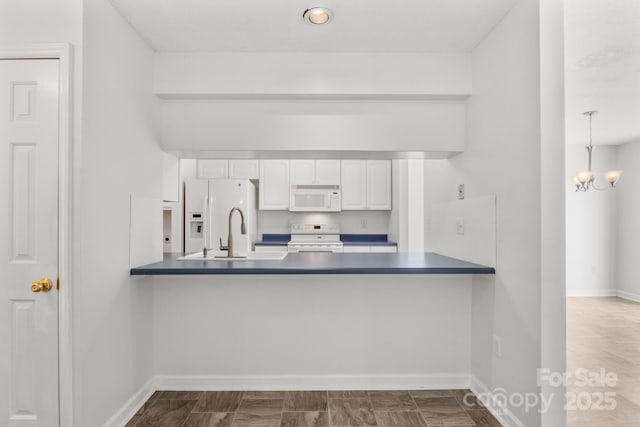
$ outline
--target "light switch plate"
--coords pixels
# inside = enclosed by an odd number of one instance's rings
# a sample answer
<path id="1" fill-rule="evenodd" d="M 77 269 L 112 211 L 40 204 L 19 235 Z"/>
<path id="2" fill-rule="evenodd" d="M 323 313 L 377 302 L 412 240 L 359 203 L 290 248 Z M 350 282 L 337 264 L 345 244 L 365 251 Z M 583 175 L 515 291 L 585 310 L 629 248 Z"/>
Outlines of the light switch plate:
<path id="1" fill-rule="evenodd" d="M 465 188 L 464 184 L 460 184 L 458 187 L 458 198 L 459 200 L 463 200 L 465 197 Z"/>
<path id="2" fill-rule="evenodd" d="M 464 219 L 457 219 L 456 222 L 456 234 L 460 235 L 464 235 L 465 231 Z"/>

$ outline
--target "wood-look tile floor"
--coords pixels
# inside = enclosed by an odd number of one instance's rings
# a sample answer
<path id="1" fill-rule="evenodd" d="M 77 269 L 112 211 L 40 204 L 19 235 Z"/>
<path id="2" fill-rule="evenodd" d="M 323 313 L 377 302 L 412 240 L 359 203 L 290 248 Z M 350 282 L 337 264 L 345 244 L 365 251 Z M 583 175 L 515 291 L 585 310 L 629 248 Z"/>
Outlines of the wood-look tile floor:
<path id="1" fill-rule="evenodd" d="M 475 398 L 469 390 L 420 390 L 416 391 L 280 391 L 263 392 L 253 391 L 190 391 L 186 392 L 158 391 L 146 402 L 126 427 L 363 427 L 368 426 L 391 427 L 425 427 L 438 426 L 461 427 L 500 427 L 499 423 Z"/>
<path id="2" fill-rule="evenodd" d="M 581 397 L 583 405 L 590 400 L 595 403 L 597 398 L 593 393 L 606 392 L 615 392 L 616 408 L 612 410 L 581 410 L 576 403 L 576 409 L 567 411 L 568 425 L 578 427 L 640 427 L 640 303 L 630 301 L 615 297 L 569 297 L 567 301 L 567 365 L 569 373 L 574 373 L 582 367 L 590 372 L 597 372 L 601 369 L 615 373 L 618 378 L 617 385 L 613 387 L 597 387 L 587 386 L 579 387 L 570 379 L 567 385 L 567 391 Z"/>

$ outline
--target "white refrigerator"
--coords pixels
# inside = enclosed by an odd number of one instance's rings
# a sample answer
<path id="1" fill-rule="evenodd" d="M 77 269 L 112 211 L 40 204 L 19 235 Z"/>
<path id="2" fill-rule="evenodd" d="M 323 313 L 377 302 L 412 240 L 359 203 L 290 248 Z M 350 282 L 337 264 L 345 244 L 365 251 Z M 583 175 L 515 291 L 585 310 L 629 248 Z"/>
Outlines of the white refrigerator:
<path id="1" fill-rule="evenodd" d="M 190 253 L 202 251 L 204 247 L 216 251 L 220 250 L 220 243 L 227 247 L 229 213 L 235 206 L 243 211 L 246 231 L 245 235 L 241 234 L 241 215 L 235 211 L 232 217 L 232 228 L 234 239 L 234 249 L 237 254 L 242 255 L 252 251 L 257 238 L 257 195 L 255 185 L 248 180 L 236 179 L 216 179 L 212 180 L 191 180 L 186 182 L 185 187 L 185 251 Z"/>

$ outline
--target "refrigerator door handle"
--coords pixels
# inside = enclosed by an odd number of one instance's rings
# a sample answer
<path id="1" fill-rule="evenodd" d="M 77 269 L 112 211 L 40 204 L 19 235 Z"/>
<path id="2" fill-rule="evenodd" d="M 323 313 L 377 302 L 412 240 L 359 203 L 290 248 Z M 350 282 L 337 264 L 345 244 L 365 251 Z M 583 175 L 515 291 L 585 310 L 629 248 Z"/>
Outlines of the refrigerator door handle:
<path id="1" fill-rule="evenodd" d="M 204 213 L 203 224 L 204 246 L 207 250 L 211 248 L 210 224 L 210 199 L 208 196 L 203 199 L 203 208 Z"/>
<path id="2" fill-rule="evenodd" d="M 211 247 L 213 247 L 213 232 L 214 234 L 213 225 L 213 220 L 212 216 L 213 208 L 213 197 L 209 196 L 207 199 L 208 203 L 208 211 L 209 213 L 207 217 L 207 220 L 209 224 L 209 236 L 208 234 L 210 248 Z"/>

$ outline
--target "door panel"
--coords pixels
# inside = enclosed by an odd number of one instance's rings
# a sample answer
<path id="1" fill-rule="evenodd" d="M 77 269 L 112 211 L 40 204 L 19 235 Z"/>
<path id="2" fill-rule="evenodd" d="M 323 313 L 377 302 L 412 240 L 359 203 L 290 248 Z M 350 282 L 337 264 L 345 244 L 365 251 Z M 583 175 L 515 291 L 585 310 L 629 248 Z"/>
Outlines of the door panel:
<path id="1" fill-rule="evenodd" d="M 315 161 L 306 159 L 307 160 L 290 160 L 290 185 L 310 185 L 315 183 Z"/>
<path id="2" fill-rule="evenodd" d="M 0 198 L 6 202 L 0 205 L 0 320 L 0 358 L 0 425 L 14 426 L 58 426 L 58 295 L 55 284 L 58 273 L 58 133 L 59 84 L 57 60 L 0 60 L 0 170 L 5 171 L 7 179 L 0 180 Z M 51 279 L 54 288 L 48 292 L 32 292 L 31 283 L 45 276 Z"/>
<path id="3" fill-rule="evenodd" d="M 234 179 L 259 179 L 259 160 L 229 160 L 229 178 Z"/>
<path id="4" fill-rule="evenodd" d="M 341 167 L 342 210 L 366 210 L 366 195 L 367 194 L 366 183 L 367 179 L 366 160 L 341 160 Z"/>
<path id="5" fill-rule="evenodd" d="M 316 160 L 315 165 L 315 183 L 321 185 L 340 185 L 341 181 L 341 164 L 340 160 Z"/>
<path id="6" fill-rule="evenodd" d="M 260 160 L 259 206 L 259 209 L 264 210 L 289 210 L 290 181 L 290 164 L 289 160 Z"/>
<path id="7" fill-rule="evenodd" d="M 391 178 L 391 160 L 367 160 L 367 208 L 373 210 L 391 210 L 392 195 Z"/>

